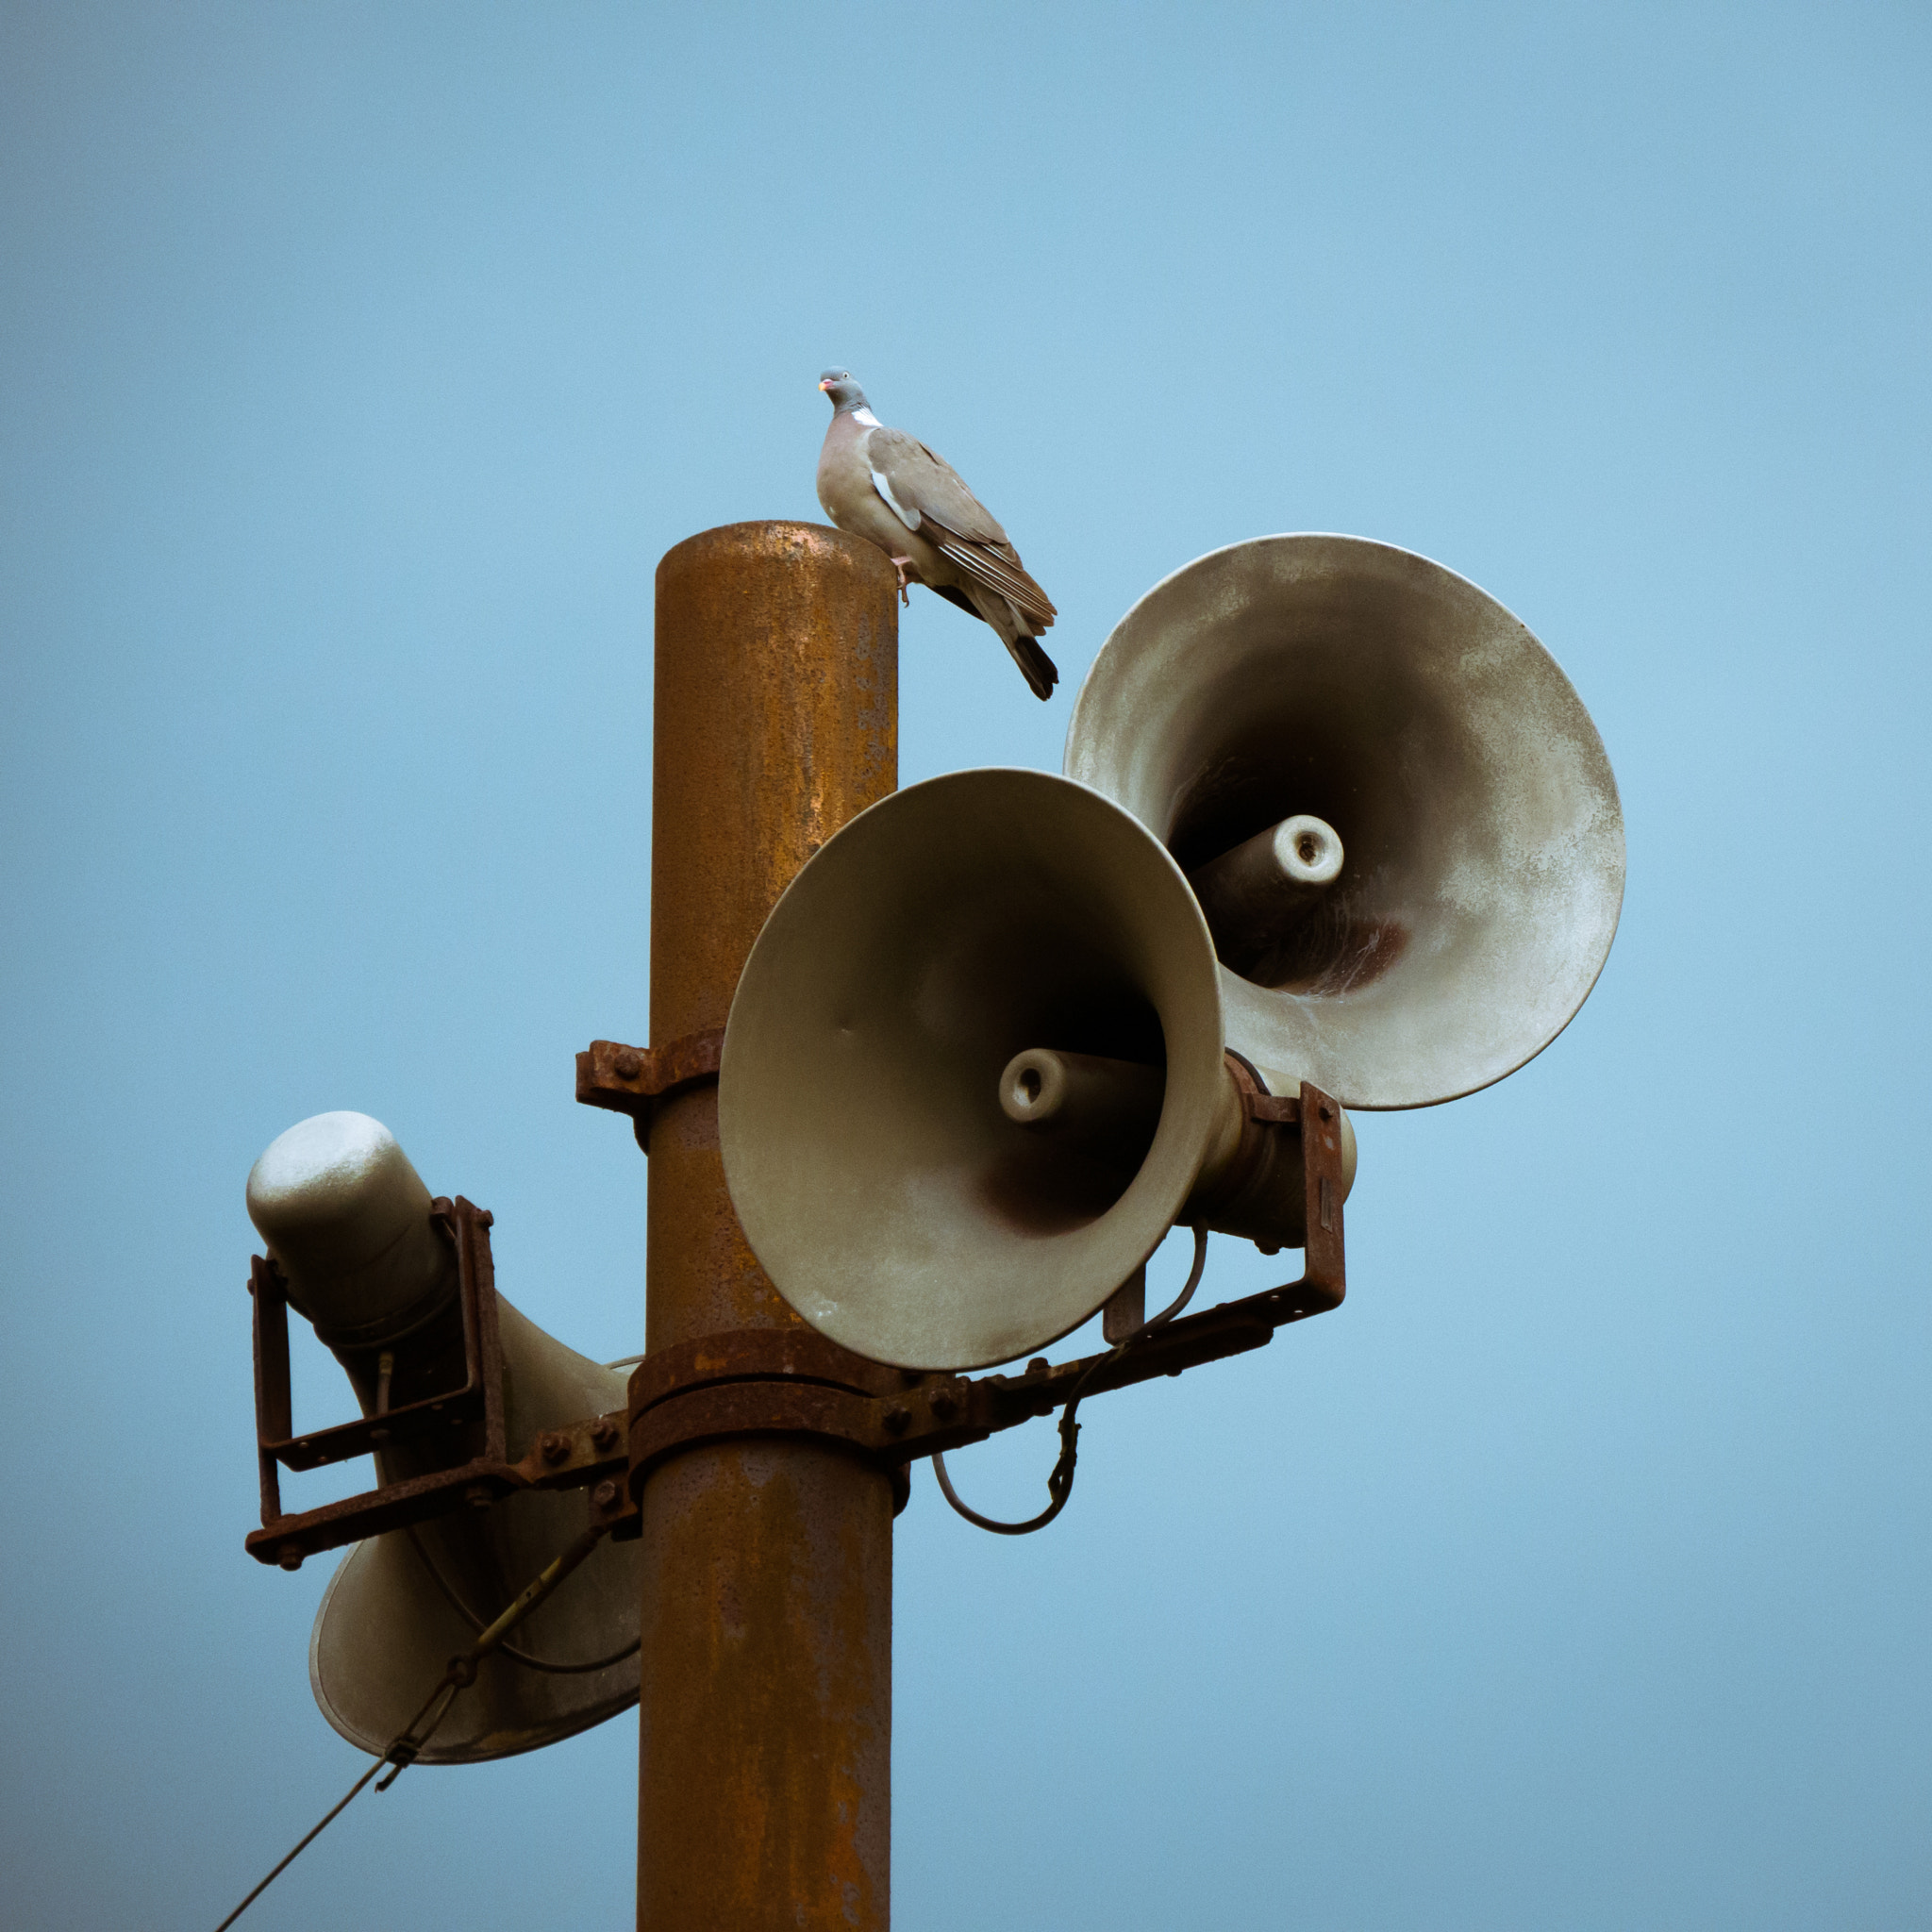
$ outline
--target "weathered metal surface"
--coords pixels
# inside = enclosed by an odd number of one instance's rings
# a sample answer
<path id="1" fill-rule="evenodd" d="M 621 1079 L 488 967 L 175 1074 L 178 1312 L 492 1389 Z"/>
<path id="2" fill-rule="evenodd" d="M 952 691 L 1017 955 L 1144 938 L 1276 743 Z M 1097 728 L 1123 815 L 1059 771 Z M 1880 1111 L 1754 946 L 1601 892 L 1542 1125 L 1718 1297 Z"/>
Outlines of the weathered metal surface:
<path id="1" fill-rule="evenodd" d="M 1020 1374 L 898 1375 L 900 1386 L 876 1393 L 789 1376 L 761 1379 L 703 1379 L 665 1387 L 645 1408 L 633 1407 L 630 1419 L 630 1482 L 635 1489 L 665 1459 L 690 1447 L 746 1436 L 809 1436 L 874 1460 L 890 1474 L 893 1465 L 979 1441 L 1063 1405 L 1075 1384 L 1107 1357 L 1097 1355 L 1054 1364 L 1038 1357 Z M 1334 1208 L 1312 1267 L 1296 1282 L 1174 1320 L 1092 1378 L 1083 1399 L 1188 1370 L 1267 1344 L 1277 1328 L 1335 1308 L 1342 1298 L 1340 1214 Z M 1339 1149 L 1331 1147 L 1312 1176 L 1318 1226 L 1323 1188 L 1339 1177 Z"/>
<path id="2" fill-rule="evenodd" d="M 1347 850 L 1340 877 L 1270 929 L 1221 933 L 1226 1038 L 1281 1091 L 1309 1077 L 1350 1108 L 1407 1108 L 1453 1098 L 1501 1078 L 1548 1044 L 1582 1005 L 1606 959 L 1618 921 L 1624 875 L 1624 830 L 1614 779 L 1596 729 L 1560 668 L 1517 618 L 1464 578 L 1420 556 L 1352 537 L 1300 535 L 1257 539 L 1200 558 L 1150 591 L 1117 625 L 1089 672 L 1070 723 L 1064 771 L 1127 807 L 1191 870 L 1294 813 L 1320 814 Z"/>
<path id="3" fill-rule="evenodd" d="M 641 1495 L 652 1474 L 666 1458 L 697 1445 L 758 1437 L 809 1437 L 822 1446 L 843 1447 L 885 1471 L 892 1486 L 892 1514 L 902 1510 L 910 1495 L 902 1458 L 889 1456 L 893 1441 L 881 1424 L 881 1407 L 876 1400 L 816 1383 L 784 1380 L 710 1386 L 663 1403 L 633 1422 L 630 1432 L 629 1481 L 634 1493 Z"/>
<path id="4" fill-rule="evenodd" d="M 1267 1132 L 1307 1141 L 1294 1164 L 1305 1195 L 1300 1217 L 1312 1232 L 1299 1281 L 1171 1322 L 1141 1340 L 1119 1360 L 1094 1355 L 1057 1365 L 1037 1357 L 1021 1375 L 963 1376 L 896 1370 L 857 1357 L 809 1331 L 739 1331 L 675 1346 L 648 1358 L 631 1377 L 629 1411 L 629 1487 L 641 1491 L 651 1471 L 685 1449 L 751 1435 L 810 1436 L 893 1470 L 917 1457 L 973 1442 L 1062 1405 L 1091 1370 L 1088 1396 L 1169 1375 L 1266 1344 L 1277 1328 L 1339 1307 L 1346 1289 L 1341 1208 L 1350 1161 L 1342 1110 L 1331 1097 L 1305 1083 L 1298 1096 L 1265 1096 L 1249 1081 L 1245 1094 Z M 1123 1334 L 1140 1326 L 1145 1278 L 1138 1277 L 1118 1323 Z"/>
<path id="5" fill-rule="evenodd" d="M 1267 982 L 1270 950 L 1285 940 L 1291 944 L 1316 900 L 1341 874 L 1345 855 L 1338 836 L 1325 822 L 1309 814 L 1294 814 L 1188 872 L 1223 961 L 1240 974 Z"/>
<path id="6" fill-rule="evenodd" d="M 1230 1051 L 1224 1061 L 1236 1128 L 1229 1144 L 1202 1174 L 1180 1216 L 1185 1224 L 1252 1240 L 1264 1254 L 1306 1243 L 1307 1192 L 1303 1157 L 1305 1141 L 1300 1099 L 1268 1094 L 1243 1058 Z M 1356 1174 L 1356 1141 L 1345 1112 L 1324 1095 L 1322 1103 L 1330 1108 L 1340 1159 L 1338 1198 L 1345 1198 Z"/>
<path id="7" fill-rule="evenodd" d="M 423 1360 L 418 1331 L 449 1307 L 457 1292 L 456 1269 L 446 1232 L 439 1228 L 428 1189 L 387 1127 L 365 1113 L 339 1110 L 309 1116 L 277 1136 L 251 1169 L 246 1187 L 247 1210 L 286 1284 L 288 1302 L 310 1323 L 321 1341 L 341 1355 L 409 1338 L 416 1361 Z"/>
<path id="8" fill-rule="evenodd" d="M 1175 861 L 1132 816 L 1087 788 L 1041 772 L 993 769 L 953 773 L 897 793 L 837 834 L 791 886 L 759 936 L 731 1008 L 717 1099 L 734 1199 L 752 1244 L 793 1307 L 824 1334 L 874 1358 L 910 1368 L 972 1369 L 1011 1359 L 1068 1333 L 1093 1314 L 1167 1234 L 1200 1172 L 1224 1105 L 1220 1001 L 1212 940 Z M 1032 1048 L 1145 1064 L 1161 1083 L 1137 1145 L 1120 1140 L 1101 1161 L 1083 1139 L 1039 1131 L 1008 1117 L 997 1101 L 1002 1072 Z"/>
<path id="9" fill-rule="evenodd" d="M 648 1153 L 648 1126 L 655 1103 L 671 1094 L 710 1080 L 717 1076 L 724 1036 L 724 1028 L 708 1028 L 653 1048 L 640 1048 L 614 1041 L 597 1041 L 576 1056 L 576 1101 L 631 1116 L 637 1124 L 639 1143 Z"/>
<path id="10" fill-rule="evenodd" d="M 607 1481 L 620 1492 L 622 1465 L 606 1459 L 601 1477 L 593 1467 L 570 1467 L 595 1454 L 600 1427 L 611 1452 L 622 1455 L 624 1428 L 609 1407 L 623 1399 L 624 1375 L 578 1355 L 500 1300 L 506 1422 L 509 1441 L 526 1452 L 505 1473 L 518 1485 L 483 1507 L 459 1507 L 413 1526 L 363 1540 L 341 1563 L 319 1610 L 310 1651 L 311 1682 L 319 1703 L 336 1729 L 364 1749 L 380 1751 L 418 1705 L 441 1665 L 505 1607 L 585 1527 L 587 1503 Z M 512 1641 L 481 1664 L 474 1690 L 461 1698 L 425 1753 L 425 1761 L 457 1763 L 542 1746 L 615 1715 L 636 1699 L 639 1557 L 635 1544 L 601 1546 L 569 1582 L 532 1614 Z M 383 1454 L 385 1474 L 402 1474 L 410 1444 Z M 589 1517 L 603 1526 L 603 1513 L 590 1501 Z"/>
<path id="11" fill-rule="evenodd" d="M 489 1232 L 492 1217 L 465 1199 L 437 1198 L 430 1212 L 455 1248 L 458 1288 L 453 1310 L 461 1325 L 448 1338 L 432 1323 L 397 1348 L 399 1387 L 428 1385 L 421 1395 L 351 1423 L 300 1436 L 291 1434 L 286 1288 L 278 1269 L 258 1257 L 251 1274 L 262 1528 L 248 1535 L 244 1545 L 257 1559 L 294 1570 L 307 1556 L 433 1517 L 473 1496 L 488 1500 L 519 1485 L 508 1461 L 500 1334 Z M 361 1455 L 380 1453 L 391 1463 L 401 1453 L 415 1465 L 373 1490 L 311 1510 L 283 1514 L 277 1465 L 304 1471 Z M 358 1393 L 374 1385 L 375 1348 L 335 1349 Z"/>
<path id="12" fill-rule="evenodd" d="M 541 1433 L 514 1467 L 523 1486 L 535 1489 L 582 1488 L 608 1476 L 622 1477 L 626 1468 L 626 1416 L 618 1410 L 560 1424 Z"/>
<path id="13" fill-rule="evenodd" d="M 652 1932 L 764 1932 L 772 1925 L 877 1932 L 889 1917 L 891 1481 L 884 1469 L 848 1449 L 798 1434 L 688 1443 L 652 1465 L 642 1485 L 639 1925 Z M 897 636 L 893 572 L 875 547 L 818 525 L 753 523 L 703 533 L 668 553 L 658 571 L 650 1038 L 669 1043 L 724 1026 L 743 961 L 773 906 L 802 864 L 847 820 L 891 791 L 896 779 Z M 733 1330 L 804 1331 L 752 1256 L 731 1207 L 718 1149 L 716 1089 L 701 1082 L 655 1102 L 649 1112 L 648 1359 Z"/>
<path id="14" fill-rule="evenodd" d="M 1304 1282 L 1311 1292 L 1332 1297 L 1331 1305 L 1339 1305 L 1345 1291 L 1345 1255 L 1343 1206 L 1352 1177 L 1353 1160 L 1345 1113 L 1333 1097 L 1304 1080 L 1301 1087 L 1299 1109 L 1304 1134 L 1307 1238 Z"/>
<path id="15" fill-rule="evenodd" d="M 790 1329 L 757 1329 L 724 1332 L 653 1352 L 633 1373 L 629 1385 L 629 1414 L 633 1419 L 670 1396 L 709 1384 L 791 1377 L 866 1393 L 887 1393 L 918 1379 L 848 1351 L 810 1329 L 796 1324 Z"/>
<path id="16" fill-rule="evenodd" d="M 889 1921 L 891 1663 L 891 1498 L 887 1476 L 852 1457 L 808 1441 L 748 1440 L 694 1448 L 658 1468 L 643 1502 L 639 1919 L 641 1926 L 768 1931 L 774 1924 L 821 1931 L 884 1927 Z"/>
<path id="17" fill-rule="evenodd" d="M 1174 860 L 1138 822 L 1085 787 L 1036 772 L 986 770 L 952 774 L 891 797 L 837 835 L 792 882 L 759 936 L 731 1008 L 716 1100 L 729 1181 L 745 1232 L 789 1303 L 824 1334 L 871 1358 L 908 1369 L 975 1369 L 1012 1359 L 1067 1334 L 1110 1300 L 1176 1222 L 1237 1235 L 1273 1252 L 1304 1241 L 1301 1141 L 1291 1102 L 1269 1095 L 1247 1062 L 1223 1050 L 1216 958 L 1203 915 Z M 1352 1130 L 1340 1115 L 1345 1192 L 1354 1169 Z"/>

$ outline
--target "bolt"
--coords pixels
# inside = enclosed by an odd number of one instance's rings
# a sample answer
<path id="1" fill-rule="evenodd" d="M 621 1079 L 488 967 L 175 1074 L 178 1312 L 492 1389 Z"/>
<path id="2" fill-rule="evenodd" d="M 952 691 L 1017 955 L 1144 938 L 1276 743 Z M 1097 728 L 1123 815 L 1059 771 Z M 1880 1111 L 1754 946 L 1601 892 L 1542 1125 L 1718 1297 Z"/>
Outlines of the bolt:
<path id="1" fill-rule="evenodd" d="M 909 1425 L 911 1419 L 910 1411 L 903 1406 L 895 1404 L 886 1409 L 882 1418 L 884 1426 L 889 1433 L 895 1436 L 902 1434 Z"/>
<path id="2" fill-rule="evenodd" d="M 936 1417 L 943 1421 L 950 1419 L 958 1412 L 960 1406 L 959 1396 L 955 1390 L 943 1388 L 934 1391 L 929 1399 L 931 1410 Z"/>
<path id="3" fill-rule="evenodd" d="M 540 1439 L 540 1452 L 544 1461 L 554 1463 L 561 1460 L 568 1455 L 571 1445 L 567 1433 L 552 1431 L 543 1434 Z"/>
<path id="4" fill-rule="evenodd" d="M 1324 1102 L 1319 1108 L 1320 1118 L 1324 1122 L 1332 1121 L 1334 1117 L 1334 1109 L 1329 1104 Z"/>
<path id="5" fill-rule="evenodd" d="M 617 1502 L 619 1494 L 618 1485 L 613 1481 L 607 1479 L 598 1483 L 592 1491 L 592 1501 L 601 1509 L 608 1509 Z"/>
<path id="6" fill-rule="evenodd" d="M 608 1449 L 618 1437 L 618 1425 L 610 1417 L 600 1417 L 593 1423 L 591 1432 L 592 1443 L 600 1449 Z"/>
<path id="7" fill-rule="evenodd" d="M 1029 1376 L 1045 1374 L 1049 1372 L 1050 1364 L 1046 1357 L 1034 1357 L 1029 1360 L 1025 1374 Z"/>
<path id="8" fill-rule="evenodd" d="M 305 1554 L 297 1543 L 287 1541 L 280 1545 L 276 1553 L 277 1564 L 286 1571 L 292 1573 L 299 1570 L 303 1562 Z"/>
<path id="9" fill-rule="evenodd" d="M 471 1484 L 464 1492 L 464 1500 L 471 1507 L 487 1510 L 492 1505 L 495 1499 L 488 1484 Z"/>
<path id="10" fill-rule="evenodd" d="M 641 1071 L 641 1056 L 633 1049 L 625 1048 L 614 1055 L 612 1062 L 613 1071 L 621 1079 L 631 1080 L 638 1078 Z"/>

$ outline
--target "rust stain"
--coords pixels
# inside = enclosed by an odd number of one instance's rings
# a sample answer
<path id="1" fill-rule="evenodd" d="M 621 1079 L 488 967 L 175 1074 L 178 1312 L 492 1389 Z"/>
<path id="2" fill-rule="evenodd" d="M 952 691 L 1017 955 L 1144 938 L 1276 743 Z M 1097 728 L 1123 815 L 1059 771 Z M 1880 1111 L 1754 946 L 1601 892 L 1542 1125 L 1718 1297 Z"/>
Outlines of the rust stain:
<path id="1" fill-rule="evenodd" d="M 845 1452 L 808 1440 L 743 1439 L 687 1450 L 652 1470 L 643 1486 L 639 1925 L 654 1932 L 762 1932 L 774 1925 L 883 1932 L 889 1915 L 891 1490 L 888 1476 Z M 772 906 L 808 858 L 848 820 L 897 785 L 897 611 L 892 571 L 875 547 L 819 525 L 766 522 L 707 531 L 670 551 L 658 571 L 650 1038 L 660 1042 L 724 1024 L 744 959 Z M 752 1256 L 730 1205 L 718 1145 L 716 1088 L 697 1086 L 659 1104 L 650 1127 L 647 1334 L 652 1353 L 729 1331 L 802 1326 Z"/>
<path id="2" fill-rule="evenodd" d="M 812 1928 L 885 1927 L 889 1904 L 891 1501 L 887 1478 L 835 1449 L 747 1441 L 692 1450 L 655 1474 L 646 1489 L 639 1924 L 761 1929 L 778 1924 Z"/>

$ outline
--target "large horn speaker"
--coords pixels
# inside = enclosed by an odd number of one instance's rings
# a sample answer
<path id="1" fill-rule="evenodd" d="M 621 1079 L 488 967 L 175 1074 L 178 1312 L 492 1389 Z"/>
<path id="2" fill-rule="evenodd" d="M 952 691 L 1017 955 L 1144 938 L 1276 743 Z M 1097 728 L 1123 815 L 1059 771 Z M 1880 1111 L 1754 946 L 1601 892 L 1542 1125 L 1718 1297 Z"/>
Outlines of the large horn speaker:
<path id="1" fill-rule="evenodd" d="M 1420 556 L 1352 537 L 1300 535 L 1259 539 L 1204 556 L 1157 586 L 1124 617 L 1094 661 L 1070 722 L 1065 773 L 1124 805 L 1165 844 L 1200 891 L 1215 935 L 1229 1041 L 1283 1091 L 1304 1077 L 1355 1108 L 1393 1108 L 1444 1102 L 1503 1078 L 1546 1046 L 1581 1007 L 1606 960 L 1619 917 L 1624 871 L 1623 823 L 1612 772 L 1588 712 L 1548 652 L 1511 613 L 1464 578 Z"/>
<path id="2" fill-rule="evenodd" d="M 248 1178 L 248 1211 L 287 1279 L 289 1299 L 338 1355 L 367 1415 L 462 1382 L 462 1337 L 453 1253 L 432 1219 L 429 1192 L 386 1127 L 360 1113 L 337 1112 L 304 1121 L 273 1142 Z M 586 1507 L 580 1494 L 530 1492 L 378 1536 L 351 1549 L 326 1589 L 310 1639 L 310 1677 L 317 1703 L 335 1730 L 361 1748 L 379 1755 L 416 1712 L 446 1666 L 583 1529 Z M 638 1698 L 639 1550 L 608 1541 L 489 1658 L 421 1755 L 422 1763 L 467 1763 L 532 1749 L 582 1730 L 625 1708 Z M 507 1436 L 514 1457 L 541 1431 L 625 1407 L 625 1379 L 559 1343 L 498 1296 L 496 1307 L 505 1374 Z M 435 1453 L 420 1442 L 398 1442 L 376 1455 L 381 1480 L 391 1483 L 436 1468 Z"/>
<path id="3" fill-rule="evenodd" d="M 854 819 L 809 861 L 779 901 L 752 949 L 732 1006 L 720 1065 L 720 1132 L 731 1198 L 756 1255 L 790 1304 L 824 1333 L 866 1357 L 910 1369 L 966 1369 L 1011 1359 L 1078 1326 L 1145 1261 L 1207 1176 L 1226 1175 L 1243 1140 L 1241 1106 L 1224 1059 L 1214 951 L 1199 906 L 1176 864 L 1130 815 L 1086 787 L 1036 771 L 959 772 L 900 791 Z M 1298 1173 L 1274 1191 L 1300 1200 Z"/>

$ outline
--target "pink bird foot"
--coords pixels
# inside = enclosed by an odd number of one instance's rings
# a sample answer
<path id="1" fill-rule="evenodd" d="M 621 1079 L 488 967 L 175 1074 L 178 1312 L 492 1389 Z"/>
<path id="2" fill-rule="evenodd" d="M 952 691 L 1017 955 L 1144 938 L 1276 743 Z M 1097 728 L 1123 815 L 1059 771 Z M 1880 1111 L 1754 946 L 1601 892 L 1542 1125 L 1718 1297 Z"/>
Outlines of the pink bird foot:
<path id="1" fill-rule="evenodd" d="M 908 556 L 894 556 L 890 558 L 897 574 L 899 592 L 903 606 L 909 606 L 908 581 L 907 572 L 913 559 Z"/>

